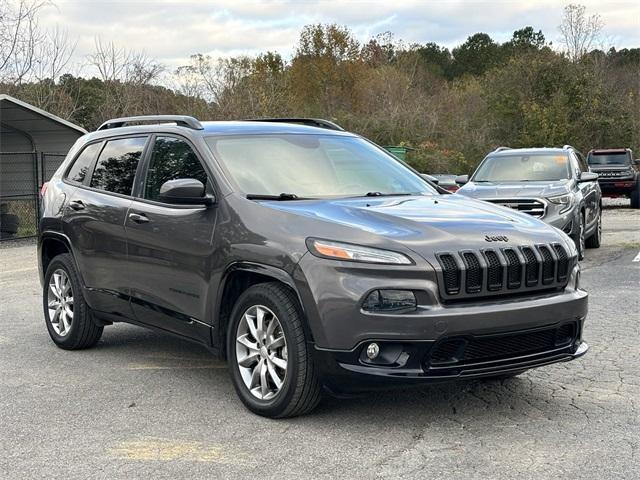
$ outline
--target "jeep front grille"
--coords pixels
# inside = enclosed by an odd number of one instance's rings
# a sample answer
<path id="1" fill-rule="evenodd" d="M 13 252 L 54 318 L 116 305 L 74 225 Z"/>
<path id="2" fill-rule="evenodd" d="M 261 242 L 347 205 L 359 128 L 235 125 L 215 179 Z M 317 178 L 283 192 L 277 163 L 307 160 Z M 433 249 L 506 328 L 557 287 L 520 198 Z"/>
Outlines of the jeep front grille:
<path id="1" fill-rule="evenodd" d="M 443 294 L 444 300 L 462 300 L 473 297 L 525 293 L 533 290 L 565 288 L 569 273 L 576 259 L 569 256 L 567 249 L 559 243 L 486 249 L 480 251 L 468 250 L 457 252 L 441 252 L 436 255 L 440 268 L 438 272 Z"/>
<path id="2" fill-rule="evenodd" d="M 545 205 L 542 201 L 534 199 L 514 199 L 482 199 L 492 203 L 501 205 L 538 218 L 544 216 L 545 210 Z"/>

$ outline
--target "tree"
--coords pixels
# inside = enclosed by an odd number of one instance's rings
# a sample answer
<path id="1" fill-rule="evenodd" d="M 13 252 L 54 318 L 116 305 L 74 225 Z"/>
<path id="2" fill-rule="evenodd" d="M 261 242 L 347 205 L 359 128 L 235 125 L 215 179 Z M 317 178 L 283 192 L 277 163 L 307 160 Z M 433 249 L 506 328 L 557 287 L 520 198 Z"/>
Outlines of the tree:
<path id="1" fill-rule="evenodd" d="M 318 24 L 305 26 L 301 33 L 295 55 L 291 63 L 290 71 L 291 79 L 291 93 L 294 99 L 294 109 L 304 114 L 334 117 L 339 111 L 351 108 L 352 91 L 357 72 L 365 66 L 360 57 L 360 45 L 348 28 L 333 24 L 329 25 Z"/>
<path id="2" fill-rule="evenodd" d="M 422 57 L 431 70 L 441 75 L 442 75 L 450 69 L 452 58 L 451 54 L 446 47 L 442 47 L 432 42 L 416 47 L 417 53 Z"/>
<path id="3" fill-rule="evenodd" d="M 500 48 L 498 44 L 486 33 L 477 33 L 467 38 L 468 39 L 461 45 L 453 49 L 453 61 L 451 71 L 451 77 L 457 77 L 465 74 L 480 75 L 499 63 L 501 61 Z"/>
<path id="4" fill-rule="evenodd" d="M 562 40 L 565 46 L 567 56 L 573 61 L 578 61 L 588 52 L 597 40 L 604 25 L 601 17 L 597 14 L 587 15 L 585 5 L 569 4 L 564 9 L 562 20 L 559 29 L 562 35 Z"/>

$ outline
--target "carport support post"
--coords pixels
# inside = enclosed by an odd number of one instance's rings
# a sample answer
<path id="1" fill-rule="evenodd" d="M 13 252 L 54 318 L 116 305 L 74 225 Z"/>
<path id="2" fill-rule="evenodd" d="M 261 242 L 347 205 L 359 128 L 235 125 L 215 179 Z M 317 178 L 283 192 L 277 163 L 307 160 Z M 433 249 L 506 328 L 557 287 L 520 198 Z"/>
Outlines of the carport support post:
<path id="1" fill-rule="evenodd" d="M 43 167 L 44 163 L 44 152 L 34 152 L 33 156 L 34 162 L 35 184 L 36 220 L 36 232 L 39 233 L 40 229 L 40 225 L 39 223 L 41 211 L 40 200 L 40 192 L 44 169 Z"/>

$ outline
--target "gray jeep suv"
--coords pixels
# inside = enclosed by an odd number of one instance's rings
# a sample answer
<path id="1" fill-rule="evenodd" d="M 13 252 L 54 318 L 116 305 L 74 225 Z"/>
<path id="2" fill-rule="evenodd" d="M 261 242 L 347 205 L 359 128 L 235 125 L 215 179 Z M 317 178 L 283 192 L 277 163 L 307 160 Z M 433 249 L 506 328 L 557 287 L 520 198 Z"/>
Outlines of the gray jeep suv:
<path id="1" fill-rule="evenodd" d="M 583 259 L 585 248 L 599 248 L 601 241 L 601 202 L 602 196 L 598 182 L 598 175 L 590 172 L 582 153 L 567 145 L 561 148 L 537 148 L 515 149 L 500 147 L 485 157 L 469 180 L 466 176 L 458 177 L 457 181 L 463 185 L 457 193 L 514 209 L 540 219 L 571 236 L 577 247 L 579 260 Z"/>
<path id="2" fill-rule="evenodd" d="M 251 411 L 270 417 L 298 416 L 315 408 L 323 389 L 340 393 L 391 385 L 478 377 L 493 378 L 515 375 L 531 368 L 574 359 L 588 350 L 581 337 L 587 310 L 587 293 L 580 288 L 576 247 L 565 234 L 528 215 L 437 190 L 420 175 L 380 147 L 329 122 L 319 120 L 200 122 L 190 117 L 163 116 L 116 119 L 79 139 L 44 190 L 38 243 L 45 323 L 52 340 L 64 350 L 95 346 L 107 324 L 127 322 L 167 332 L 198 343 L 228 362 L 231 379 L 240 398 Z"/>

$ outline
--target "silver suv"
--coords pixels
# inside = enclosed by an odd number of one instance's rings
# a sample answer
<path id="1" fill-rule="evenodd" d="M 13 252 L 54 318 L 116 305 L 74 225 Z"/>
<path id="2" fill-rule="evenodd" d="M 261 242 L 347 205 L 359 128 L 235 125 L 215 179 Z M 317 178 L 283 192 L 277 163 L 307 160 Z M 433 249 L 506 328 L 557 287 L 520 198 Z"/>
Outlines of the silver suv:
<path id="1" fill-rule="evenodd" d="M 579 259 L 583 259 L 585 248 L 599 248 L 601 241 L 601 191 L 597 181 L 598 175 L 590 172 L 584 156 L 568 144 L 561 148 L 537 148 L 515 149 L 501 146 L 486 156 L 469 180 L 467 175 L 458 177 L 456 181 L 463 185 L 458 192 L 464 195 L 508 207 L 538 218 L 568 234 L 574 241 L 578 250 Z"/>

